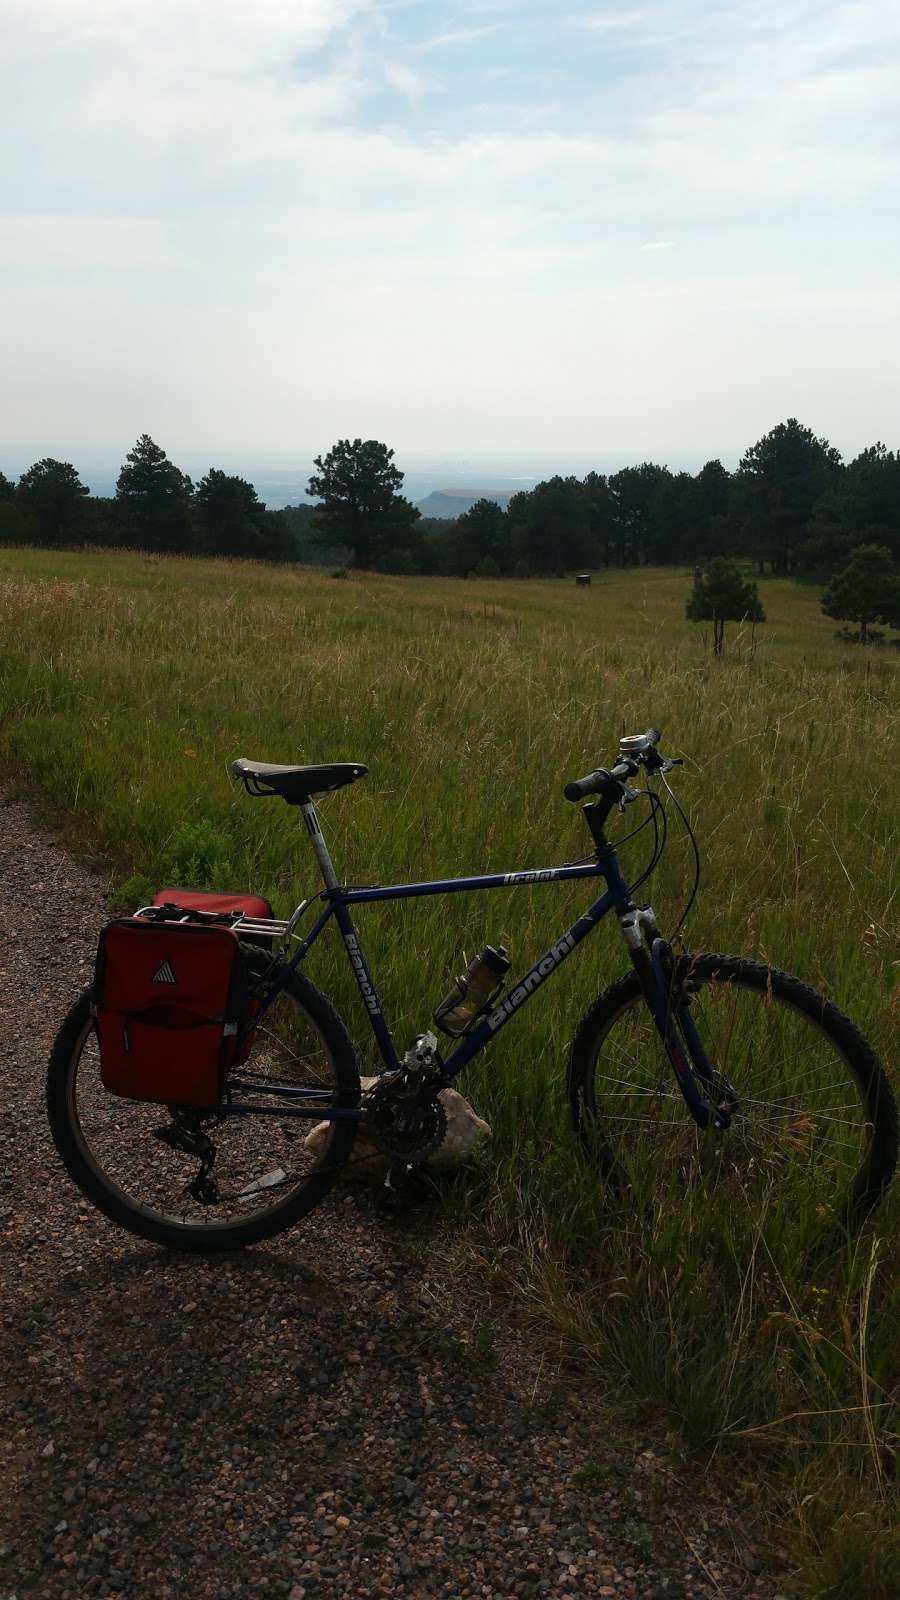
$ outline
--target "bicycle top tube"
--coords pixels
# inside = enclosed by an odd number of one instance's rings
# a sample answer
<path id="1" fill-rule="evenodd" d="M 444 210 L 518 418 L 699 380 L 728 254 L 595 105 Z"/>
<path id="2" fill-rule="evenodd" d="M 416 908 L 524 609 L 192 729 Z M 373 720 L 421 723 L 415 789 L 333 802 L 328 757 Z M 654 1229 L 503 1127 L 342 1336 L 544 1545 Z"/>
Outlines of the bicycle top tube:
<path id="1" fill-rule="evenodd" d="M 330 898 L 339 899 L 344 905 L 508 887 L 529 886 L 551 882 L 600 876 L 605 873 L 608 863 L 600 860 L 591 863 L 464 877 L 385 885 L 359 886 L 338 886 L 328 894 Z"/>

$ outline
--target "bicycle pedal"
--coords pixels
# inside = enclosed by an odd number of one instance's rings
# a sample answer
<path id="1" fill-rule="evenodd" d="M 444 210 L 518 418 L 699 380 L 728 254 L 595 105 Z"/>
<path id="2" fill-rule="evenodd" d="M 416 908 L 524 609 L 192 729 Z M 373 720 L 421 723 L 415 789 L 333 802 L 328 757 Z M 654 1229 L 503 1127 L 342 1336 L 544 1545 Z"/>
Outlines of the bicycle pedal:
<path id="1" fill-rule="evenodd" d="M 427 1198 L 430 1188 L 415 1165 L 395 1162 L 389 1169 L 376 1204 L 378 1214 L 387 1218 L 397 1217 L 406 1213 Z"/>

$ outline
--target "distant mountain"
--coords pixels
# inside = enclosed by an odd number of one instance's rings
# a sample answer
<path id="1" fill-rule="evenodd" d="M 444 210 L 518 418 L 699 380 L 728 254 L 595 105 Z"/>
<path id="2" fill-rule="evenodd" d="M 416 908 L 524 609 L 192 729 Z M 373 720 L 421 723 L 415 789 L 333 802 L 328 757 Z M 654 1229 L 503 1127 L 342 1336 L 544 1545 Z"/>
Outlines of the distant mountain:
<path id="1" fill-rule="evenodd" d="M 479 489 L 469 488 L 448 488 L 434 491 L 424 499 L 417 502 L 419 510 L 423 517 L 450 519 L 458 517 L 482 499 L 492 500 L 505 509 L 516 490 L 488 488 Z"/>

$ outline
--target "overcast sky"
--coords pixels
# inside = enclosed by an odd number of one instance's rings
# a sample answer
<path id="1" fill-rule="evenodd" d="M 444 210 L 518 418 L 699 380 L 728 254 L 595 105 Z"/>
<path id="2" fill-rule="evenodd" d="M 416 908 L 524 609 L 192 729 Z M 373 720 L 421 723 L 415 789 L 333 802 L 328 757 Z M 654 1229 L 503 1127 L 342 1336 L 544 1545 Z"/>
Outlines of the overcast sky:
<path id="1" fill-rule="evenodd" d="M 441 460 L 621 464 L 650 457 L 688 466 L 717 454 L 729 464 L 768 427 L 794 413 L 850 456 L 877 437 L 900 446 L 900 7 L 895 0 L 673 0 L 567 7 L 479 0 L 0 0 L 0 280 L 2 284 L 0 466 L 17 471 L 37 455 L 119 462 L 140 431 L 150 431 L 175 459 L 305 463 L 339 436 L 376 436 L 395 446 L 400 466 Z"/>

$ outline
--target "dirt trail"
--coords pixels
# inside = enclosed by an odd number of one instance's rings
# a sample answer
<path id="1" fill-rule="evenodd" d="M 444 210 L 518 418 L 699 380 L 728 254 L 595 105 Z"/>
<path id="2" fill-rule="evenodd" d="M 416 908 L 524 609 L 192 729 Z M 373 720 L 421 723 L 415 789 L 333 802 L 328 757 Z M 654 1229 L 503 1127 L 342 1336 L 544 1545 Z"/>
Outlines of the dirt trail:
<path id="1" fill-rule="evenodd" d="M 423 1291 L 422 1267 L 401 1227 L 377 1222 L 368 1199 L 340 1188 L 308 1221 L 273 1243 L 211 1262 L 168 1254 L 117 1230 L 83 1202 L 58 1164 L 45 1124 L 43 1082 L 46 1059 L 62 1013 L 88 978 L 104 906 L 102 885 L 32 825 L 20 805 L 0 803 L 0 961 L 5 997 L 0 1169 L 2 1387 L 0 1600 L 80 1600 L 86 1596 L 163 1600 L 177 1591 L 195 1600 L 391 1596 L 633 1596 L 645 1600 L 720 1595 L 771 1600 L 778 1587 L 723 1508 L 699 1505 L 672 1480 L 664 1446 L 646 1438 L 613 1447 L 571 1387 L 552 1413 L 535 1411 L 506 1362 L 492 1371 L 453 1354 L 454 1313 Z"/>

